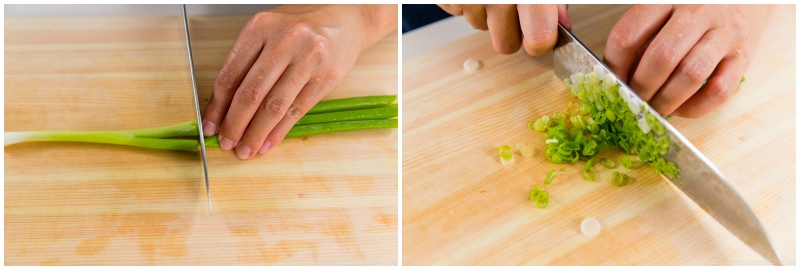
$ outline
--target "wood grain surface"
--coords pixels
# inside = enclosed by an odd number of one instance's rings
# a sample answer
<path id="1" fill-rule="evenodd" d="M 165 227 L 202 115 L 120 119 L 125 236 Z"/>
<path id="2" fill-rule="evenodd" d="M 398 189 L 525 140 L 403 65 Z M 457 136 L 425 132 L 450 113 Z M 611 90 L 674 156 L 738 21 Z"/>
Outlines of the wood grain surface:
<path id="1" fill-rule="evenodd" d="M 647 169 L 634 170 L 616 169 L 630 174 L 635 182 L 621 189 L 610 184 L 611 169 L 597 168 L 598 182 L 588 182 L 581 177 L 582 163 L 567 166 L 546 161 L 541 134 L 525 127 L 529 119 L 564 109 L 573 98 L 553 73 L 552 54 L 539 58 L 531 58 L 522 50 L 512 55 L 500 55 L 493 50 L 489 34 L 483 31 L 403 63 L 403 265 L 691 265 L 768 263 L 718 223 L 669 182 Z M 745 75 L 747 80 L 727 102 L 712 113 L 697 119 L 673 118 L 670 122 L 719 168 L 757 215 L 786 264 L 794 264 L 796 248 L 795 167 L 795 6 L 777 6 L 768 22 L 759 46 Z M 593 6 L 571 5 L 569 12 L 575 34 L 594 52 L 601 57 L 609 31 L 629 6 Z M 497 153 L 499 145 L 514 145 L 521 142 L 534 145 L 538 153 L 528 159 L 516 154 L 516 163 L 502 166 Z M 540 209 L 527 199 L 531 187 L 543 181 L 549 169 L 557 169 L 555 181 L 544 188 L 551 194 L 547 209 Z M 581 221 L 588 216 L 598 219 L 603 228 L 596 237 L 584 237 L 579 230 Z M 461 65 L 468 57 L 481 61 L 481 68 L 473 73 L 466 72 Z M 598 155 L 618 161 L 620 154 L 607 150 Z"/>
<path id="2" fill-rule="evenodd" d="M 104 265 L 353 264 L 397 264 L 397 164 L 397 130 L 371 130 L 322 135 L 286 140 L 266 155 L 242 162 L 232 152 L 208 148 L 208 161 L 213 217 L 208 211 L 202 164 L 198 153 L 151 150 L 121 146 L 71 143 L 25 143 L 4 148 L 5 228 L 5 265 Z M 114 17 L 5 19 L 5 131 L 63 130 L 107 130 L 155 127 L 196 119 L 181 16 L 156 17 Z M 214 79 L 248 16 L 189 16 L 200 95 L 203 108 L 211 94 Z M 396 31 L 362 54 L 352 71 L 326 99 L 397 93 L 398 40 Z"/>

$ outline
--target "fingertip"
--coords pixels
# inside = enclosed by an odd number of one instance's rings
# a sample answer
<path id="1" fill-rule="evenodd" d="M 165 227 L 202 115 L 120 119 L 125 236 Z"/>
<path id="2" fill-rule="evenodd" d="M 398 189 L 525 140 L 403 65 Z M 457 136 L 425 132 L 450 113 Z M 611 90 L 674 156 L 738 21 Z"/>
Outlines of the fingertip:
<path id="1" fill-rule="evenodd" d="M 226 138 L 220 134 L 218 136 L 218 140 L 220 144 L 220 148 L 226 151 L 232 150 L 234 146 L 234 142 L 229 139 Z"/>
<path id="2" fill-rule="evenodd" d="M 260 148 L 259 147 L 258 153 L 263 154 L 264 154 L 270 150 L 271 150 L 272 147 L 271 143 L 267 138 L 267 141 L 266 139 Z"/>
<path id="3" fill-rule="evenodd" d="M 215 135 L 217 131 L 216 128 L 217 127 L 215 124 L 208 120 L 205 120 L 203 123 L 203 130 L 204 136 L 209 137 Z"/>
<path id="4" fill-rule="evenodd" d="M 551 52 L 557 41 L 557 34 L 554 36 L 548 36 L 542 39 L 538 40 L 531 38 L 526 37 L 523 41 L 526 51 L 530 55 L 536 57 L 543 56 Z"/>
<path id="5" fill-rule="evenodd" d="M 567 11 L 568 9 L 568 4 L 559 4 L 558 7 L 558 19 L 561 24 L 570 31 L 572 31 L 571 23 L 569 19 Z"/>
<path id="6" fill-rule="evenodd" d="M 238 158 L 245 160 L 249 158 L 251 154 L 251 148 L 244 144 L 242 144 L 237 147 L 236 148 L 236 154 Z"/>
<path id="7" fill-rule="evenodd" d="M 499 53 L 507 55 L 510 54 L 516 53 L 520 48 L 521 44 L 512 42 L 505 41 L 501 41 L 497 40 L 499 41 L 493 42 L 493 46 L 495 50 Z"/>

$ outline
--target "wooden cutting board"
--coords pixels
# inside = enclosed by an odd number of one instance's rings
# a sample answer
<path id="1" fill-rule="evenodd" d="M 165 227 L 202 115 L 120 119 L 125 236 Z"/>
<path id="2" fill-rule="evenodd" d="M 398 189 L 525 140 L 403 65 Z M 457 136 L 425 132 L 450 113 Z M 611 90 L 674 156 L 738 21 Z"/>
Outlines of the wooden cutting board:
<path id="1" fill-rule="evenodd" d="M 103 265 L 354 264 L 397 264 L 397 164 L 397 130 L 375 130 L 331 134 L 286 140 L 266 155 L 241 162 L 233 152 L 207 149 L 213 216 L 209 214 L 199 153 L 151 150 L 120 146 L 70 143 L 27 143 L 4 148 L 5 170 L 5 265 Z M 60 130 L 109 130 L 154 127 L 196 119 L 181 16 L 125 17 L 5 19 L 5 131 Z M 212 91 L 214 79 L 248 16 L 191 16 L 190 20 L 200 96 L 204 107 Z M 361 56 L 353 69 L 328 98 L 397 93 L 397 35 L 395 31 Z"/>
<path id="2" fill-rule="evenodd" d="M 619 188 L 609 184 L 612 171 L 596 164 L 598 182 L 588 182 L 581 177 L 582 163 L 564 166 L 545 161 L 542 135 L 525 127 L 529 119 L 565 109 L 572 97 L 553 73 L 552 54 L 539 58 L 528 57 L 522 50 L 512 55 L 500 55 L 493 50 L 489 34 L 484 31 L 403 62 L 403 265 L 518 265 L 676 265 L 743 264 L 732 260 L 758 260 L 762 258 L 718 223 L 666 180 L 647 169 L 635 170 L 617 169 L 632 175 L 633 185 Z M 717 110 L 699 119 L 673 118 L 670 122 L 722 171 L 759 218 L 786 264 L 794 264 L 796 248 L 795 167 L 795 6 L 778 6 L 772 15 L 757 52 L 745 75 L 747 79 L 739 91 Z M 601 57 L 609 31 L 626 10 L 628 6 L 590 6 L 572 5 L 569 12 L 575 34 L 594 52 Z M 514 145 L 521 142 L 535 145 L 537 154 L 527 159 L 516 153 L 516 163 L 502 166 L 497 153 L 499 145 Z M 531 187 L 541 183 L 550 169 L 557 169 L 555 180 L 544 188 L 551 194 L 547 209 L 540 209 L 527 199 Z M 594 238 L 584 237 L 579 230 L 581 220 L 594 216 L 602 225 L 602 232 Z M 461 64 L 469 57 L 481 61 L 481 68 L 473 73 L 465 72 Z M 598 155 L 618 161 L 621 155 L 606 150 Z"/>

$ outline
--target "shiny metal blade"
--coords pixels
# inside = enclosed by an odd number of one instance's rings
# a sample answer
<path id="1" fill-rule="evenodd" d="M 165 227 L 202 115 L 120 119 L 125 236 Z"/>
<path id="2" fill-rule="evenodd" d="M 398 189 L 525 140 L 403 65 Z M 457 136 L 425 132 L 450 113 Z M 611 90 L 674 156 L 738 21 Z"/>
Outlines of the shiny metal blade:
<path id="1" fill-rule="evenodd" d="M 209 211 L 212 214 L 212 210 L 210 200 L 210 191 L 208 175 L 208 168 L 206 156 L 206 150 L 204 140 L 202 120 L 199 101 L 194 68 L 192 52 L 192 47 L 191 45 L 185 4 L 182 4 L 182 10 L 183 18 L 188 55 L 193 91 L 194 89 L 194 98 L 198 128 L 198 134 L 205 179 L 205 184 L 206 188 Z"/>
<path id="2" fill-rule="evenodd" d="M 664 126 L 671 143 L 669 153 L 663 156 L 666 160 L 676 163 L 680 170 L 680 175 L 673 179 L 668 178 L 671 182 L 716 220 L 747 245 L 774 264 L 780 264 L 779 258 L 766 232 L 753 212 L 725 178 L 722 173 L 683 136 L 657 113 L 648 106 L 647 108 Z M 608 74 L 612 74 L 631 99 L 635 99 L 639 103 L 644 103 L 629 87 L 573 35 L 559 23 L 558 40 L 554 49 L 554 71 L 556 76 L 563 80 L 578 72 L 590 73 L 599 65 Z"/>

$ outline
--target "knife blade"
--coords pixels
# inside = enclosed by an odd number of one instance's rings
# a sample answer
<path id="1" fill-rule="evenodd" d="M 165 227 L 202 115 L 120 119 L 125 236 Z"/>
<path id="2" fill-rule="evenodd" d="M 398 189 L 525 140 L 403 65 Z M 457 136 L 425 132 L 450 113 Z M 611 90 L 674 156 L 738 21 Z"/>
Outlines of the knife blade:
<path id="1" fill-rule="evenodd" d="M 719 170 L 683 136 L 654 110 L 648 106 L 645 106 L 658 120 L 665 128 L 665 134 L 671 141 L 669 152 L 662 157 L 677 164 L 680 170 L 680 174 L 674 178 L 665 177 L 712 217 L 751 248 L 773 264 L 780 265 L 780 260 L 766 232 L 756 216 Z M 557 77 L 563 80 L 578 72 L 589 73 L 600 67 L 605 73 L 612 75 L 619 83 L 621 94 L 624 90 L 630 99 L 637 104 L 645 103 L 630 88 L 568 30 L 559 22 L 558 39 L 554 49 L 554 72 Z M 639 115 L 644 116 L 644 110 Z"/>
<path id="2" fill-rule="evenodd" d="M 208 173 L 208 169 L 205 144 L 204 140 L 202 120 L 199 101 L 194 68 L 192 49 L 185 4 L 181 4 L 183 18 L 186 42 L 188 50 L 188 56 L 193 89 L 194 93 L 194 100 L 198 129 L 198 134 L 205 179 L 205 183 L 207 194 L 207 198 L 209 210 L 209 213 L 213 213 L 210 201 L 210 191 Z"/>

